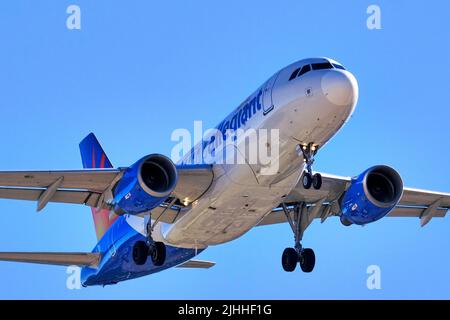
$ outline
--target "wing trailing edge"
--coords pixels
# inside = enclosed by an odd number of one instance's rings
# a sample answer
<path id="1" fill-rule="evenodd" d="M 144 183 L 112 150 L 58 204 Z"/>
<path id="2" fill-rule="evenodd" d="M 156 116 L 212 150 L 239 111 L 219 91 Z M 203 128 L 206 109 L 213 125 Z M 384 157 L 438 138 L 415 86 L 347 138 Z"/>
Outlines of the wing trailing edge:
<path id="1" fill-rule="evenodd" d="M 339 201 L 342 196 L 350 185 L 351 178 L 321 173 L 323 181 L 321 190 L 309 189 L 304 189 L 301 180 L 297 185 L 285 199 L 285 203 L 288 205 L 303 201 L 308 204 L 308 210 L 315 214 L 307 216 L 311 220 L 319 217 L 323 223 L 327 218 L 333 216 L 339 216 L 341 211 Z M 398 204 L 387 216 L 404 218 L 409 217 L 419 218 L 422 227 L 428 224 L 432 218 L 444 218 L 450 208 L 450 194 L 448 193 L 417 189 L 405 187 L 401 198 Z M 279 205 L 269 214 L 261 220 L 258 226 L 268 225 L 287 222 L 286 216 Z"/>

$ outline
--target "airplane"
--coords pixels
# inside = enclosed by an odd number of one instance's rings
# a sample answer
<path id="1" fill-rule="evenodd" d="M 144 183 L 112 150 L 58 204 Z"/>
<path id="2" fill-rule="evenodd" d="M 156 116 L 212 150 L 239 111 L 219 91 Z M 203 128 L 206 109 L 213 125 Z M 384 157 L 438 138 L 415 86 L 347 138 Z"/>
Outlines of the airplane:
<path id="1" fill-rule="evenodd" d="M 400 174 L 392 166 L 376 165 L 353 177 L 346 177 L 312 171 L 315 157 L 321 149 L 350 119 L 358 101 L 358 84 L 356 78 L 340 63 L 330 58 L 310 58 L 295 62 L 277 72 L 265 82 L 215 128 L 221 136 L 238 129 L 277 129 L 279 146 L 276 156 L 277 170 L 269 175 L 264 173 L 265 164 L 255 162 L 230 163 L 221 161 L 192 161 L 205 148 L 205 141 L 199 141 L 176 165 L 169 157 L 159 154 L 149 154 L 128 167 L 114 168 L 95 136 L 92 132 L 80 142 L 80 151 L 84 169 L 49 171 L 0 171 L 0 198 L 37 201 L 37 211 L 43 210 L 49 202 L 87 205 L 91 209 L 98 241 L 91 252 L 0 252 L 0 260 L 60 265 L 76 265 L 81 267 L 82 286 L 108 285 L 152 274 L 172 267 L 191 268 L 211 268 L 214 262 L 193 259 L 210 246 L 226 243 L 240 237 L 254 227 L 288 223 L 294 235 L 294 245 L 282 251 L 281 266 L 287 272 L 293 272 L 298 264 L 303 272 L 313 272 L 316 260 L 314 251 L 302 245 L 303 234 L 313 221 L 337 217 L 344 226 L 370 224 L 384 217 L 417 217 L 423 227 L 433 218 L 445 216 L 450 206 L 450 194 L 404 187 Z M 217 145 L 216 155 L 227 156 L 233 151 L 239 152 L 249 141 L 241 139 L 233 145 Z M 266 143 L 267 150 L 272 149 L 271 143 Z"/>

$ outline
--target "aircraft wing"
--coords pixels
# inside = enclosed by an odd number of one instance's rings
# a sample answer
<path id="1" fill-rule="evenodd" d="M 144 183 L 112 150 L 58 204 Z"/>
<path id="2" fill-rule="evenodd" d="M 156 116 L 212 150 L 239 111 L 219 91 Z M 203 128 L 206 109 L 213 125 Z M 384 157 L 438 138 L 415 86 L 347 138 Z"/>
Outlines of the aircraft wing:
<path id="1" fill-rule="evenodd" d="M 24 262 L 29 263 L 49 264 L 54 265 L 63 265 L 68 266 L 73 265 L 90 267 L 95 268 L 98 266 L 101 256 L 97 253 L 57 253 L 35 252 L 0 252 L 0 261 Z"/>
<path id="2" fill-rule="evenodd" d="M 80 204 L 85 204 L 89 206 L 96 207 L 100 197 L 105 190 L 112 184 L 117 176 L 122 173 L 120 169 L 84 169 L 86 170 L 48 171 L 8 171 L 0 172 L 0 198 L 10 199 L 38 201 L 38 211 L 42 209 L 49 202 L 56 202 Z"/>
<path id="3" fill-rule="evenodd" d="M 6 171 L 0 172 L 0 198 L 7 199 L 28 200 L 37 201 L 37 211 L 41 210 L 50 202 L 82 204 L 92 207 L 103 207 L 108 199 L 112 199 L 112 189 L 122 176 L 124 168 L 116 169 L 94 169 L 72 170 L 42 171 Z M 212 166 L 206 165 L 183 165 L 177 167 L 179 179 L 176 188 L 171 196 L 190 203 L 199 198 L 211 185 L 214 175 Z"/>
<path id="4" fill-rule="evenodd" d="M 316 190 L 312 188 L 307 190 L 303 188 L 301 180 L 285 199 L 285 203 L 289 204 L 303 201 L 309 205 L 310 209 L 310 223 L 313 219 L 320 218 L 323 223 L 329 216 L 338 216 L 341 210 L 339 203 L 340 198 L 350 185 L 351 178 L 322 173 L 322 186 L 320 190 Z M 390 217 L 419 217 L 423 227 L 434 217 L 444 217 L 450 208 L 450 194 L 409 188 L 405 188 L 399 203 L 388 215 Z M 288 222 L 281 207 L 277 207 L 258 224 L 264 225 Z M 317 207 L 317 210 L 312 209 Z"/>

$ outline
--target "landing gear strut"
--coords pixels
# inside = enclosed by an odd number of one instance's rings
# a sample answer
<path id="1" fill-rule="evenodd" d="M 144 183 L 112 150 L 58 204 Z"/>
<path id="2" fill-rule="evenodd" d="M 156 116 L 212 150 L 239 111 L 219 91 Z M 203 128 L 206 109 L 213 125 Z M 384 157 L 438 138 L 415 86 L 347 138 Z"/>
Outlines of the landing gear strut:
<path id="1" fill-rule="evenodd" d="M 283 251 L 282 258 L 282 263 L 283 269 L 287 272 L 291 272 L 295 270 L 297 263 L 299 263 L 302 271 L 308 273 L 313 271 L 315 264 L 315 255 L 313 250 L 308 248 L 303 248 L 301 244 L 303 233 L 308 224 L 307 208 L 305 202 L 300 203 L 295 205 L 293 210 L 294 216 L 293 218 L 290 211 L 283 202 L 282 206 L 283 210 L 294 234 L 295 245 L 294 248 L 287 248 Z"/>
<path id="2" fill-rule="evenodd" d="M 133 248 L 133 258 L 134 262 L 138 265 L 144 265 L 146 262 L 149 255 L 152 261 L 155 266 L 161 266 L 164 264 L 166 256 L 166 248 L 163 242 L 154 241 L 152 237 L 153 226 L 151 222 L 151 216 L 146 225 L 146 229 L 147 237 L 146 241 L 137 241 Z"/>
<path id="3" fill-rule="evenodd" d="M 313 144 L 314 143 L 310 143 L 306 145 L 297 145 L 297 151 L 299 155 L 303 155 L 304 160 L 306 164 L 306 171 L 302 177 L 302 184 L 305 189 L 310 189 L 312 185 L 314 189 L 320 189 L 322 185 L 322 176 L 318 173 L 313 175 L 312 170 L 312 166 L 314 162 L 314 157 L 318 150 L 317 145 Z"/>

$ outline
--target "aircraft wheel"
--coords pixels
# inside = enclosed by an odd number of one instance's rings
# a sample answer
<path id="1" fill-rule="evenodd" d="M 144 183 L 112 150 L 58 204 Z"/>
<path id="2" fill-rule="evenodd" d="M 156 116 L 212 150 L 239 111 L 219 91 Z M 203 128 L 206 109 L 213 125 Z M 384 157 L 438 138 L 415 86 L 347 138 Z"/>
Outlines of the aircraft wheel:
<path id="1" fill-rule="evenodd" d="M 317 190 L 321 188 L 322 184 L 322 178 L 321 174 L 317 173 L 312 177 L 312 184 L 314 188 L 315 189 Z"/>
<path id="2" fill-rule="evenodd" d="M 152 261 L 155 266 L 161 266 L 164 264 L 166 257 L 166 247 L 164 243 L 162 242 L 154 242 L 150 251 L 149 252 L 151 256 Z"/>
<path id="3" fill-rule="evenodd" d="M 133 247 L 133 251 L 132 253 L 134 262 L 138 265 L 143 265 L 146 263 L 148 254 L 148 248 L 147 244 L 143 241 L 137 241 Z"/>
<path id="4" fill-rule="evenodd" d="M 315 255 L 313 250 L 312 249 L 306 248 L 301 253 L 299 259 L 299 261 L 302 271 L 308 273 L 313 271 L 315 264 Z"/>
<path id="5" fill-rule="evenodd" d="M 295 270 L 298 259 L 298 255 L 295 249 L 293 248 L 287 248 L 283 251 L 282 258 L 282 263 L 283 269 L 287 272 L 291 272 Z"/>
<path id="6" fill-rule="evenodd" d="M 305 172 L 302 178 L 302 183 L 304 188 L 306 189 L 310 189 L 313 181 L 311 174 L 307 172 Z"/>

